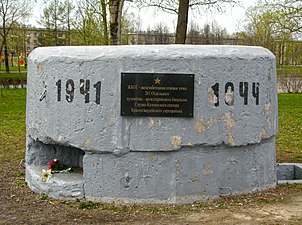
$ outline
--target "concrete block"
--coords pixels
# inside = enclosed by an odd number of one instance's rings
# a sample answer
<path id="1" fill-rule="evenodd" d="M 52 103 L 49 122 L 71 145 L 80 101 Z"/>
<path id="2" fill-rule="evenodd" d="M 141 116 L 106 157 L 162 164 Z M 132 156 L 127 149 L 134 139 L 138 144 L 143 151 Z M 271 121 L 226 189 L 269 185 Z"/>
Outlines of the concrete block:
<path id="1" fill-rule="evenodd" d="M 280 180 L 293 180 L 295 177 L 295 166 L 296 165 L 287 163 L 285 164 L 279 164 L 278 166 L 277 179 Z"/>
<path id="2" fill-rule="evenodd" d="M 259 47 L 225 46 L 139 46 L 83 47 L 37 48 L 29 57 L 28 100 L 27 122 L 28 128 L 28 135 L 33 139 L 48 144 L 57 144 L 71 146 L 87 151 L 102 152 L 143 151 L 159 151 L 176 150 L 184 146 L 205 145 L 216 146 L 222 144 L 230 146 L 239 146 L 258 143 L 275 135 L 277 131 L 277 102 L 276 91 L 275 58 L 268 50 Z M 141 118 L 120 116 L 121 72 L 152 73 L 178 73 L 195 74 L 194 113 L 194 118 L 163 118 L 145 117 Z M 44 92 L 46 98 L 39 100 Z"/>
<path id="3" fill-rule="evenodd" d="M 191 203 L 195 201 L 201 201 L 222 196 L 234 195 L 249 192 L 254 192 L 275 187 L 276 181 L 274 150 L 274 138 L 263 143 L 263 146 L 253 145 L 233 148 L 232 151 L 228 151 L 226 146 L 193 148 L 187 147 L 175 152 L 131 152 L 122 156 L 116 156 L 112 154 L 86 154 L 84 158 L 84 165 L 86 165 L 84 172 L 84 182 L 85 196 L 88 200 L 110 202 L 135 203 Z M 249 162 L 241 159 L 250 158 Z M 267 151 L 262 151 L 264 147 Z M 257 159 L 257 163 L 253 162 Z"/>
<path id="4" fill-rule="evenodd" d="M 36 48 L 29 57 L 27 103 L 27 148 L 26 161 L 28 168 L 27 180 L 34 189 L 49 192 L 32 174 L 38 175 L 35 166 L 47 166 L 48 161 L 58 157 L 71 166 L 82 166 L 84 173 L 82 179 L 84 197 L 92 200 L 155 203 L 184 203 L 206 198 L 244 193 L 274 187 L 276 183 L 275 158 L 275 136 L 277 132 L 277 102 L 275 57 L 266 49 L 259 47 L 229 46 L 173 46 L 113 46 Z M 131 91 L 132 86 L 122 89 L 122 74 L 136 74 L 145 78 L 150 75 L 154 76 L 154 81 L 148 88 L 161 87 L 168 88 L 158 77 L 162 77 L 173 83 L 171 77 L 176 80 L 185 75 L 190 75 L 193 80 L 193 90 L 192 105 L 193 111 L 191 117 L 163 116 L 124 116 L 121 107 L 121 94 Z M 154 90 L 146 93 L 156 105 L 161 101 L 156 95 L 168 96 L 171 92 Z M 184 87 L 175 87 L 177 95 Z M 147 96 L 143 101 L 147 102 Z"/>

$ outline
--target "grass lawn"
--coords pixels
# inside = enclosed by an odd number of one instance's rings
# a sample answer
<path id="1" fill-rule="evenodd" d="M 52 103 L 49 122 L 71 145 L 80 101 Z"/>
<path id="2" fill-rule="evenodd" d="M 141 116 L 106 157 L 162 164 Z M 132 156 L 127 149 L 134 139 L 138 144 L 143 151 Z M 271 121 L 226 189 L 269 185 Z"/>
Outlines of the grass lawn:
<path id="1" fill-rule="evenodd" d="M 11 74 L 4 73 L 0 73 L 0 80 L 3 79 L 15 79 L 19 80 L 20 78 L 20 74 L 18 73 L 9 73 Z M 23 81 L 26 81 L 27 79 L 27 73 L 21 73 L 21 77 Z"/>
<path id="2" fill-rule="evenodd" d="M 279 99 L 279 130 L 276 141 L 277 143 L 277 162 L 298 162 L 302 163 L 302 94 L 289 94 L 283 93 L 278 95 Z"/>
<path id="3" fill-rule="evenodd" d="M 26 135 L 25 126 L 25 119 L 26 97 L 26 89 L 0 89 L 0 162 L 18 162 L 25 157 L 25 133 Z M 2 97 L 1 92 L 3 95 Z"/>
<path id="4" fill-rule="evenodd" d="M 302 66 L 281 66 L 283 67 L 277 66 L 277 76 L 280 77 L 286 76 L 287 77 L 302 77 Z"/>
<path id="5" fill-rule="evenodd" d="M 24 158 L 25 154 L 25 125 L 26 89 L 2 89 L 3 96 L 1 96 L 1 89 L 0 93 L 0 161 L 18 161 Z M 277 162 L 302 162 L 302 94 L 279 94 L 279 132 L 277 136 Z"/>
<path id="6" fill-rule="evenodd" d="M 10 71 L 19 71 L 19 70 L 18 66 L 11 66 L 9 67 Z M 5 71 L 6 69 L 3 62 L 2 64 L 1 62 L 0 71 Z M 25 71 L 28 69 L 23 66 L 21 66 L 20 69 L 21 71 Z"/>
<path id="7" fill-rule="evenodd" d="M 302 66 L 298 66 L 286 65 L 282 65 L 284 66 L 277 65 L 277 67 L 276 67 L 278 71 L 283 70 L 289 70 L 300 71 L 302 74 Z"/>

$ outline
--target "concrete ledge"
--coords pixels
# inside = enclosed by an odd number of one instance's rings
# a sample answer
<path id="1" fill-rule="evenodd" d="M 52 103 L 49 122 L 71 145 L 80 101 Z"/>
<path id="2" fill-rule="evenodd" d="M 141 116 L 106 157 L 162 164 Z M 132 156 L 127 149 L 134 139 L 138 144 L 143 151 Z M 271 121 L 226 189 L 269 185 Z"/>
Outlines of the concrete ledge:
<path id="1" fill-rule="evenodd" d="M 302 184 L 302 163 L 279 163 L 277 169 L 277 174 L 278 184 Z"/>
<path id="2" fill-rule="evenodd" d="M 55 174 L 46 182 L 42 181 L 40 175 L 43 169 L 47 168 L 44 166 L 26 166 L 26 180 L 29 181 L 28 184 L 31 189 L 39 193 L 47 194 L 52 197 L 58 199 L 80 199 L 84 197 L 83 180 L 83 174 L 74 172 L 72 173 L 65 173 Z"/>

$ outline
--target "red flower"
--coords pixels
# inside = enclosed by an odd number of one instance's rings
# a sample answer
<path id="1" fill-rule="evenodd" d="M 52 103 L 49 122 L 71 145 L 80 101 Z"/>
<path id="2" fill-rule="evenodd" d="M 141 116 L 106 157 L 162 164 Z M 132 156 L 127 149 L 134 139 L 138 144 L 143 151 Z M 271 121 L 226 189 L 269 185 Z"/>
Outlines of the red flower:
<path id="1" fill-rule="evenodd" d="M 54 163 L 55 163 L 59 164 L 59 160 L 57 159 L 53 159 L 53 160 L 49 162 L 49 165 L 48 170 L 52 169 Z"/>

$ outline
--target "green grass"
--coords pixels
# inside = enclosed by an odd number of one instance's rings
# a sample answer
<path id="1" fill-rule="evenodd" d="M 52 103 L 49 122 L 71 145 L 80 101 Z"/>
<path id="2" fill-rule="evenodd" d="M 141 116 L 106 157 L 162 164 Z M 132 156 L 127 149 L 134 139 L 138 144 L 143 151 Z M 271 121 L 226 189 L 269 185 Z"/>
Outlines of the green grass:
<path id="1" fill-rule="evenodd" d="M 26 89 L 0 89 L 0 162 L 18 162 L 25 157 L 25 133 L 26 135 L 25 126 L 25 118 L 26 96 Z"/>
<path id="2" fill-rule="evenodd" d="M 19 70 L 18 66 L 9 66 L 10 71 L 19 71 Z M 1 62 L 0 71 L 6 71 L 6 69 L 3 62 L 2 64 Z M 25 71 L 28 69 L 23 66 L 21 66 L 20 69 L 21 71 Z"/>
<path id="3" fill-rule="evenodd" d="M 287 94 L 283 93 L 278 95 L 279 99 L 279 130 L 276 141 L 277 145 L 277 162 L 302 162 L 302 94 Z"/>
<path id="4" fill-rule="evenodd" d="M 302 66 L 298 66 L 286 65 L 281 65 L 283 66 L 277 65 L 277 67 L 276 67 L 278 71 L 281 70 L 289 70 L 300 71 L 302 74 Z"/>
<path id="5" fill-rule="evenodd" d="M 25 152 L 25 107 L 26 89 L 1 89 L 0 94 L 0 161 L 12 161 L 24 158 Z M 302 94 L 279 94 L 279 132 L 276 139 L 277 147 L 277 162 L 302 162 Z M 3 95 L 1 97 L 1 90 Z"/>
<path id="6" fill-rule="evenodd" d="M 5 73 L 0 73 L 0 80 L 3 79 L 1 80 L 6 79 L 18 79 L 19 81 L 20 77 L 20 74 L 18 73 L 13 73 L 9 74 Z M 27 73 L 21 73 L 21 76 L 22 80 L 26 81 L 27 79 Z"/>
<path id="7" fill-rule="evenodd" d="M 290 76 L 289 77 L 293 76 L 296 77 L 302 77 L 302 66 L 281 66 L 283 67 L 277 66 L 277 76 L 280 77 L 286 76 L 286 77 Z"/>

